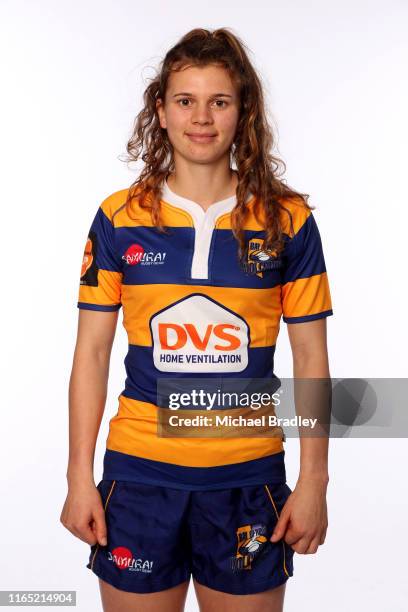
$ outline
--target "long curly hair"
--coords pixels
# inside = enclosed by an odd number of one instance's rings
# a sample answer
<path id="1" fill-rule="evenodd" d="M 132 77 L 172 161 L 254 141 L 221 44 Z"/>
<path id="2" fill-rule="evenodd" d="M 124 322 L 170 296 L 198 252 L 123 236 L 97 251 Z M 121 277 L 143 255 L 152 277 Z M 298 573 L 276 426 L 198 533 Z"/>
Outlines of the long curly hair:
<path id="1" fill-rule="evenodd" d="M 157 98 L 164 100 L 170 73 L 191 66 L 217 65 L 226 68 L 239 93 L 240 107 L 237 128 L 230 152 L 230 160 L 235 163 L 238 179 L 236 194 L 237 202 L 231 213 L 231 229 L 238 243 L 238 257 L 240 261 L 245 254 L 244 225 L 248 210 L 246 201 L 250 193 L 255 196 L 254 212 L 259 223 L 262 210 L 262 226 L 265 232 L 263 248 L 279 254 L 285 246 L 280 211 L 284 209 L 290 218 L 291 234 L 293 230 L 291 213 L 284 205 L 285 198 L 294 198 L 309 209 L 313 209 L 307 202 L 309 195 L 300 193 L 292 189 L 279 178 L 286 170 L 286 164 L 271 152 L 275 144 L 274 133 L 267 120 L 261 81 L 248 57 L 244 43 L 227 28 L 211 30 L 197 28 L 188 32 L 166 53 L 156 77 L 152 79 L 143 94 L 144 106 L 135 119 L 132 134 L 126 146 L 128 157 L 124 160 L 130 162 L 140 159 L 145 163 L 138 177 L 129 188 L 126 203 L 126 211 L 132 219 L 132 202 L 136 197 L 140 208 L 149 209 L 153 225 L 161 232 L 167 232 L 161 221 L 161 195 L 162 181 L 175 170 L 172 146 L 167 135 L 167 130 L 160 126 L 156 105 Z"/>

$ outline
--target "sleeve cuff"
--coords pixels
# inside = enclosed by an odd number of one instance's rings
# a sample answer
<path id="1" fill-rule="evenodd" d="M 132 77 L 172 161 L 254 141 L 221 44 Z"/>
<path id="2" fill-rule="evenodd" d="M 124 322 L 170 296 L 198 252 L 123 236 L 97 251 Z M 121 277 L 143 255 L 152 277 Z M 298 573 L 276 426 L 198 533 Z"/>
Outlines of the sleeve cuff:
<path id="1" fill-rule="evenodd" d="M 330 309 L 319 313 L 296 317 L 291 317 L 283 316 L 283 321 L 288 324 L 293 323 L 299 323 L 316 320 L 318 319 L 327 317 L 333 315 L 333 311 L 334 310 Z"/>
<path id="2" fill-rule="evenodd" d="M 94 304 L 83 302 L 78 302 L 77 307 L 81 309 L 110 312 L 119 310 L 122 305 L 120 302 L 119 304 L 107 305 Z"/>

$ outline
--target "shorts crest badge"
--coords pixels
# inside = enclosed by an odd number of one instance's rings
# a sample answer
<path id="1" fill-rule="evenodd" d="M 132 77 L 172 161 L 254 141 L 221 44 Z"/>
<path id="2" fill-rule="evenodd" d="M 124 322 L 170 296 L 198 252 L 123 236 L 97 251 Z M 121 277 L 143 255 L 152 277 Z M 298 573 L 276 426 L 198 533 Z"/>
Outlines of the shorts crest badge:
<path id="1" fill-rule="evenodd" d="M 231 568 L 233 571 L 244 570 L 248 570 L 252 569 L 252 563 L 255 558 L 260 556 L 264 551 L 268 541 L 266 536 L 264 535 L 266 531 L 266 526 L 262 524 L 257 524 L 249 525 L 239 526 L 236 532 L 237 538 L 237 548 L 235 556 L 231 558 Z"/>

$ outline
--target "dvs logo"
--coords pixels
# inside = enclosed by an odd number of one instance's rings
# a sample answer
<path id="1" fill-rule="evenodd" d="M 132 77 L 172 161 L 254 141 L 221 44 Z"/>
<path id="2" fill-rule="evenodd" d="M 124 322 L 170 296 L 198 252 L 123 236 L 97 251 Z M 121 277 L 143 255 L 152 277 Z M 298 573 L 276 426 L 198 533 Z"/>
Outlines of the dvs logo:
<path id="1" fill-rule="evenodd" d="M 237 372 L 244 370 L 248 364 L 248 326 L 243 319 L 221 305 L 203 295 L 194 294 L 170 306 L 151 318 L 151 324 L 154 364 L 159 371 L 170 372 Z"/>

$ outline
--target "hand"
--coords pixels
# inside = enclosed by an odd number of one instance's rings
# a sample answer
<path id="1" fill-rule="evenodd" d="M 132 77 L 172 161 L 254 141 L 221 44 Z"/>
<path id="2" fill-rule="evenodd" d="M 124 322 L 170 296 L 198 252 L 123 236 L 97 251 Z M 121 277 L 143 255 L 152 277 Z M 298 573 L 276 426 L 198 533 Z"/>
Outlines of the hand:
<path id="1" fill-rule="evenodd" d="M 78 538 L 91 545 L 98 543 L 104 547 L 107 543 L 107 534 L 104 509 L 102 505 L 100 494 L 94 482 L 88 480 L 70 485 L 60 518 L 61 523 Z"/>
<path id="2" fill-rule="evenodd" d="M 280 516 L 270 541 L 275 542 L 284 537 L 285 542 L 296 552 L 300 554 L 315 554 L 320 544 L 324 544 L 328 525 L 326 495 L 327 483 L 314 479 L 300 478 L 297 483 L 296 487 L 288 498 L 281 512 Z"/>

